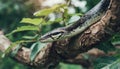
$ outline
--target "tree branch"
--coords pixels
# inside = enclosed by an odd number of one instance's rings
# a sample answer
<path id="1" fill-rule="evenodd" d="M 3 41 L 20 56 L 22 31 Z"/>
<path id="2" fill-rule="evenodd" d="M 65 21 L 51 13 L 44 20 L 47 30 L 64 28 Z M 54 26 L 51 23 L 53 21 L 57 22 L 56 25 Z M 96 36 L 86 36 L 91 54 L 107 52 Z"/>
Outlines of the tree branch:
<path id="1" fill-rule="evenodd" d="M 75 64 L 80 64 L 84 66 L 91 66 L 91 59 L 85 59 L 83 55 L 81 54 L 88 54 L 92 56 L 98 58 L 96 57 L 107 55 L 111 55 L 110 53 L 105 53 L 102 51 L 95 48 L 93 48 L 101 43 L 108 40 L 110 38 L 115 34 L 111 34 L 111 33 L 115 33 L 119 32 L 120 28 L 120 0 L 110 0 L 112 1 L 110 6 L 106 13 L 102 18 L 102 19 L 90 27 L 85 31 L 81 34 L 78 35 L 71 38 L 66 39 L 64 40 L 51 43 L 48 43 L 38 54 L 34 60 L 34 61 L 31 62 L 30 60 L 30 56 L 31 50 L 27 48 L 24 47 L 20 48 L 18 52 L 15 57 L 11 57 L 14 59 L 15 59 L 20 62 L 24 64 L 30 65 L 31 66 L 40 67 L 44 67 L 48 68 L 52 66 L 56 66 L 58 63 L 62 61 L 63 62 Z M 0 50 L 4 52 L 10 45 L 9 46 L 10 42 L 7 38 L 7 44 L 8 42 L 7 48 L 6 45 L 0 45 Z M 112 56 L 114 54 L 117 52 L 112 52 Z M 92 51 L 91 53 L 91 50 L 89 49 L 92 49 Z M 2 36 L 4 35 L 2 34 L 1 34 Z M 15 49 L 14 47 L 13 51 Z M 6 37 L 4 37 L 5 38 L 6 40 Z M 1 37 L 0 40 L 2 39 Z"/>

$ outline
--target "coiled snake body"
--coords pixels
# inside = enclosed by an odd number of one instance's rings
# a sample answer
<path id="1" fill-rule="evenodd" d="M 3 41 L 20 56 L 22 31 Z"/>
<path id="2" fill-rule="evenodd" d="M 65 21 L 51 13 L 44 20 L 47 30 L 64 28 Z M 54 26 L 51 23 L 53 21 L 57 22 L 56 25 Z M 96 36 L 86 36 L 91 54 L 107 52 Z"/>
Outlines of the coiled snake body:
<path id="1" fill-rule="evenodd" d="M 61 40 L 67 38 L 69 38 L 81 33 L 82 32 L 92 25 L 96 22 L 101 19 L 101 18 L 105 13 L 107 10 L 110 3 L 110 0 L 101 0 L 95 7 L 90 10 L 84 15 L 75 23 L 69 26 L 65 27 L 61 27 L 49 32 L 42 36 L 41 35 L 40 41 L 43 42 L 49 42 Z"/>

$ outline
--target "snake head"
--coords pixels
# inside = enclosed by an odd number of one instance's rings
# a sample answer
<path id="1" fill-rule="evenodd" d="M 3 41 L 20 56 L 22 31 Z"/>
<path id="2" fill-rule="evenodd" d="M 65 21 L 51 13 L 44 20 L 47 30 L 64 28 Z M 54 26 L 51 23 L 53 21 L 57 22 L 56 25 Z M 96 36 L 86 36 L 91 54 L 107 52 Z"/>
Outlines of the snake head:
<path id="1" fill-rule="evenodd" d="M 64 37 L 64 35 L 66 32 L 64 28 L 58 28 L 54 30 L 47 33 L 40 37 L 40 42 L 51 42 L 55 41 L 60 40 Z"/>

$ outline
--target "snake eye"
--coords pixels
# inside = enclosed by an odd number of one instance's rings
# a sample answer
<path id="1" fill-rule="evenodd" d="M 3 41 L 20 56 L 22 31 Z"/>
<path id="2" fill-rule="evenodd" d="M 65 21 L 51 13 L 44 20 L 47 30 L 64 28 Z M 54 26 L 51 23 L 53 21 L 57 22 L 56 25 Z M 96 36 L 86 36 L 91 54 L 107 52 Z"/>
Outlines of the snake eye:
<path id="1" fill-rule="evenodd" d="M 55 40 L 60 38 L 62 36 L 63 32 L 56 32 L 51 34 L 51 38 Z"/>

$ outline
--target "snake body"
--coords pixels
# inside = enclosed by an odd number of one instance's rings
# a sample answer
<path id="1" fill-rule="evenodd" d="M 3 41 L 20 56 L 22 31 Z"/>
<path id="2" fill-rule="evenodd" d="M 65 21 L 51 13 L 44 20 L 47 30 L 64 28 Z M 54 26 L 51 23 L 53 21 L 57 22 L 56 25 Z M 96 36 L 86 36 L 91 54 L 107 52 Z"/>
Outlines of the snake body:
<path id="1" fill-rule="evenodd" d="M 65 27 L 61 27 L 49 32 L 44 35 L 40 37 L 40 41 L 43 42 L 49 42 L 61 40 L 67 38 L 69 38 L 81 33 L 96 22 L 101 19 L 101 18 L 105 13 L 107 10 L 110 3 L 110 0 L 101 0 L 97 5 L 90 10 L 80 18 L 77 22 L 72 24 L 72 25 Z"/>

